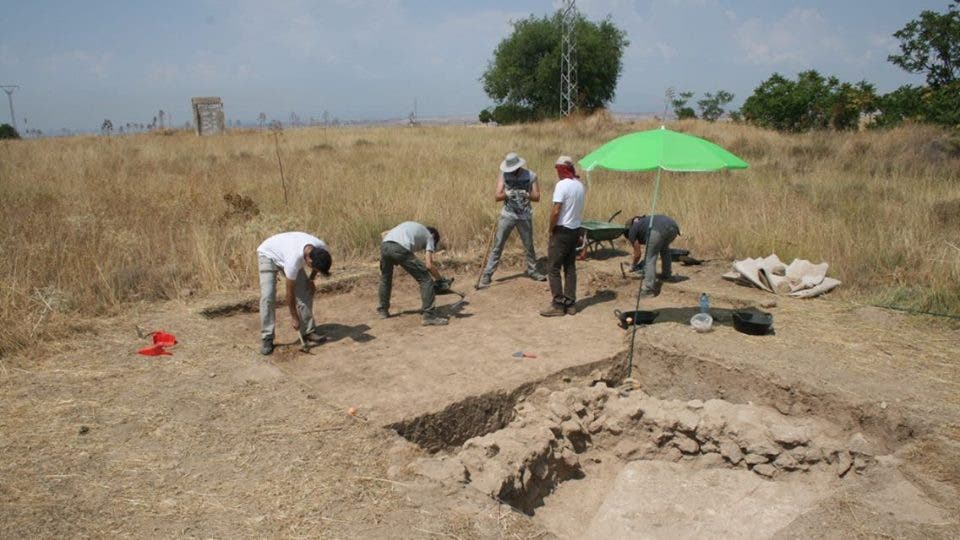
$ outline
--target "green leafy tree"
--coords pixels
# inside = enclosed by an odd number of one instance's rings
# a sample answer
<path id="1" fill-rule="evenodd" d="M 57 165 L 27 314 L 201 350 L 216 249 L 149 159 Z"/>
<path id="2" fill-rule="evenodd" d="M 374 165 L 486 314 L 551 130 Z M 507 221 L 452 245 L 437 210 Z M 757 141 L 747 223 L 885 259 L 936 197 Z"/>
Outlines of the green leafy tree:
<path id="1" fill-rule="evenodd" d="M 842 83 L 835 77 L 825 77 L 814 70 L 799 73 L 797 80 L 793 81 L 775 73 L 768 80 L 763 82 L 745 102 L 740 112 L 744 120 L 759 126 L 784 131 L 797 132 L 818 129 L 851 129 L 857 127 L 861 113 L 876 111 L 877 98 L 873 86 L 863 80 L 856 84 Z"/>
<path id="2" fill-rule="evenodd" d="M 948 85 L 960 79 L 960 0 L 954 0 L 946 13 L 939 13 L 927 10 L 922 11 L 918 19 L 912 20 L 893 35 L 900 40 L 901 54 L 888 56 L 889 61 L 909 72 L 925 74 L 927 83 L 932 89 Z"/>
<path id="3" fill-rule="evenodd" d="M 689 119 L 696 118 L 696 114 L 693 108 L 692 108 L 687 105 L 689 101 L 695 93 L 691 91 L 684 91 L 679 93 L 678 97 L 671 98 L 671 103 L 675 116 L 679 119 Z"/>
<path id="4" fill-rule="evenodd" d="M 872 125 L 874 127 L 887 127 L 897 125 L 908 119 L 921 119 L 923 114 L 923 101 L 924 87 L 904 85 L 897 89 L 879 98 L 877 107 L 879 112 Z"/>
<path id="5" fill-rule="evenodd" d="M 489 109 L 483 109 L 479 114 L 479 121 L 484 124 L 486 124 L 493 120 L 493 115 Z"/>
<path id="6" fill-rule="evenodd" d="M 5 123 L 0 124 L 0 139 L 19 139 L 21 138 L 19 134 L 15 128 L 9 124 Z"/>
<path id="7" fill-rule="evenodd" d="M 485 93 L 498 104 L 492 114 L 497 122 L 502 118 L 509 121 L 517 121 L 558 116 L 560 107 L 561 27 L 561 15 L 559 11 L 553 15 L 538 18 L 534 16 L 515 22 L 512 34 L 499 43 L 481 79 Z M 578 14 L 575 25 L 577 52 L 575 60 L 578 80 L 577 108 L 589 112 L 602 107 L 612 100 L 622 66 L 623 51 L 629 43 L 624 32 L 616 27 L 609 18 L 596 24 Z"/>
<path id="8" fill-rule="evenodd" d="M 697 102 L 701 118 L 710 122 L 714 122 L 724 114 L 726 105 L 730 103 L 734 98 L 734 94 L 724 90 L 720 90 L 713 94 L 708 92 L 704 94 L 704 98 Z"/>

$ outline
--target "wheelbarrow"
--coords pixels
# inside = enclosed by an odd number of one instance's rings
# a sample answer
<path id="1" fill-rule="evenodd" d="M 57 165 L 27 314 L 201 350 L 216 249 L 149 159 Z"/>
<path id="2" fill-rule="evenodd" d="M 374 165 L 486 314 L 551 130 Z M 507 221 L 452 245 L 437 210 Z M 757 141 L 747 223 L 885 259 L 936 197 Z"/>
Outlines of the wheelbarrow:
<path id="1" fill-rule="evenodd" d="M 611 250 L 614 249 L 613 240 L 621 236 L 627 230 L 622 224 L 613 222 L 614 218 L 622 212 L 618 210 L 606 221 L 599 221 L 593 220 L 581 222 L 581 241 L 578 247 L 579 257 L 581 260 L 585 259 L 588 253 L 594 253 L 598 247 L 604 242 L 608 243 Z"/>

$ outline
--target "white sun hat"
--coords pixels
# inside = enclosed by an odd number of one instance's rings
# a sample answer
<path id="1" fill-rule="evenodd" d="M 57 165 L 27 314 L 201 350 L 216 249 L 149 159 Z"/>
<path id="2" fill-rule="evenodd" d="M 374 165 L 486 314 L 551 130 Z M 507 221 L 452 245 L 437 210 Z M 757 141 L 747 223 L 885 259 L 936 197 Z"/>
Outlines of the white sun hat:
<path id="1" fill-rule="evenodd" d="M 574 164 L 573 160 L 570 156 L 562 155 L 556 160 L 556 165 L 572 165 Z"/>
<path id="2" fill-rule="evenodd" d="M 525 160 L 514 152 L 509 152 L 506 156 L 504 160 L 500 165 L 500 170 L 506 173 L 513 172 L 526 164 Z"/>

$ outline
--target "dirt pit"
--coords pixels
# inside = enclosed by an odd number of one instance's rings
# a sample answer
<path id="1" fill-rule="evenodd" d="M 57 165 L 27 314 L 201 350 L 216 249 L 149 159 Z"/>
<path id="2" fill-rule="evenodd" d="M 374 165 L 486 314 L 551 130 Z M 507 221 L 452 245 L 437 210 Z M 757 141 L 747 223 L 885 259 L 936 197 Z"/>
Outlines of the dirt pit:
<path id="1" fill-rule="evenodd" d="M 486 407 L 503 427 L 414 461 L 406 471 L 448 486 L 467 486 L 533 517 L 544 529 L 559 537 L 615 538 L 656 537 L 771 537 L 838 493 L 854 477 L 869 477 L 873 469 L 889 468 L 898 461 L 861 432 L 851 433 L 823 418 L 787 416 L 771 407 L 715 399 L 673 400 L 650 396 L 630 380 L 616 386 L 600 379 L 558 390 L 543 387 L 518 398 L 506 423 L 504 406 Z M 935 505 L 920 500 L 918 504 L 935 523 L 946 519 Z M 418 441 L 431 450 L 443 447 L 442 440 Z M 394 426 L 400 434 L 413 435 L 403 424 Z"/>

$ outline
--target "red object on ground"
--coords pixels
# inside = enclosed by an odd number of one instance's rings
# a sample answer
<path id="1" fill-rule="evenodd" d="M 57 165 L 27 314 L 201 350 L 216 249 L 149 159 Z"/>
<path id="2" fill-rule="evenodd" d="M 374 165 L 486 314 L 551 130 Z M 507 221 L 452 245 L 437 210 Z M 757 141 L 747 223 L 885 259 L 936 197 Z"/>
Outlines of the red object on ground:
<path id="1" fill-rule="evenodd" d="M 165 349 L 165 345 L 160 344 L 156 344 L 151 346 L 143 348 L 138 350 L 138 354 L 150 356 L 169 355 L 173 354 Z"/>
<path id="2" fill-rule="evenodd" d="M 177 344 L 177 341 L 174 335 L 161 331 L 157 331 L 152 333 L 152 337 L 154 345 L 171 346 Z"/>

